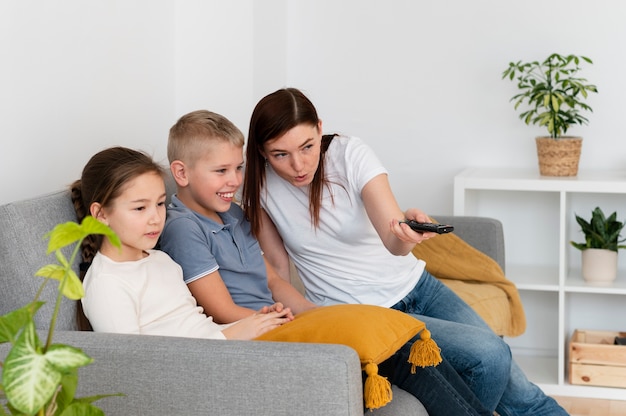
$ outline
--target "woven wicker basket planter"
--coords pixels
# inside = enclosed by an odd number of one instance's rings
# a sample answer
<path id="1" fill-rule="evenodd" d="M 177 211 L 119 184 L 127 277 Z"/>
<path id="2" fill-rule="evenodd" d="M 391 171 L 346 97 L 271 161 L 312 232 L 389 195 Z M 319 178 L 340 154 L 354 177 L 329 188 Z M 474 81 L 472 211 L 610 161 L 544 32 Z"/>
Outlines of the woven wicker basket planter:
<path id="1" fill-rule="evenodd" d="M 578 172 L 578 168 L 582 144 L 582 138 L 578 137 L 563 137 L 556 139 L 548 137 L 536 137 L 536 143 L 540 174 L 543 176 L 576 176 Z"/>

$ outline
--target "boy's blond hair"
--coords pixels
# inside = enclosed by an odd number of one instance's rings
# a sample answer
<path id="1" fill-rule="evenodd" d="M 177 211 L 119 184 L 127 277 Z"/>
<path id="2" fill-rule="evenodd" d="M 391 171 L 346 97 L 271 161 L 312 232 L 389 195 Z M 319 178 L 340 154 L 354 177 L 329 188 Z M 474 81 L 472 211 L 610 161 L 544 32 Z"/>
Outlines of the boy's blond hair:
<path id="1" fill-rule="evenodd" d="M 196 161 L 204 154 L 208 147 L 216 141 L 228 142 L 232 144 L 243 148 L 245 140 L 243 134 L 230 120 L 219 114 L 205 110 L 199 110 L 187 114 L 183 116 L 171 127 L 168 139 L 167 154 L 170 165 L 173 161 L 178 160 L 192 167 Z"/>

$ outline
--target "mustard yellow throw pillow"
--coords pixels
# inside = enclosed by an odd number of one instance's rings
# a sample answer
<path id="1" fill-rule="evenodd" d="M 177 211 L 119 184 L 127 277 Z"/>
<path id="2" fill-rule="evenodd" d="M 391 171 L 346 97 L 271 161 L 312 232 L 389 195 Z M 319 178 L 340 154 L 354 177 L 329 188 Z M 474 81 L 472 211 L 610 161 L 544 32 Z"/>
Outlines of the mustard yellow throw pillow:
<path id="1" fill-rule="evenodd" d="M 390 357 L 407 342 L 421 331 L 420 339 L 413 344 L 408 362 L 412 364 L 412 371 L 415 372 L 415 366 L 422 367 L 439 364 L 441 360 L 440 351 L 423 322 L 407 314 L 393 309 L 371 305 L 349 304 L 319 307 L 297 315 L 294 320 L 259 337 L 255 340 L 271 341 L 340 344 L 353 348 L 359 355 L 362 367 L 368 376 L 364 386 L 365 406 L 370 409 L 380 408 L 392 400 L 391 386 L 388 380 L 378 374 L 378 365 Z"/>

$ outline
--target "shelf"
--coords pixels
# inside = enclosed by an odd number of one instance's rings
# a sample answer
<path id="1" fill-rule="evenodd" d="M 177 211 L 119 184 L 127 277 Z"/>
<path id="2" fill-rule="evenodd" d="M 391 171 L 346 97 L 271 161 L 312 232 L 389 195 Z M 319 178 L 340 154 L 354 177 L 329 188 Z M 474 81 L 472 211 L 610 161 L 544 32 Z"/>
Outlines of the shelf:
<path id="1" fill-rule="evenodd" d="M 565 286 L 564 288 L 565 292 L 578 293 L 592 293 L 608 295 L 626 295 L 626 282 L 618 280 L 608 284 L 594 284 L 585 282 L 582 278 L 568 278 L 565 282 Z"/>
<path id="2" fill-rule="evenodd" d="M 565 292 L 598 294 L 603 294 L 626 295 L 626 277 L 622 276 L 618 276 L 616 280 L 608 284 L 591 284 L 584 281 L 580 274 L 580 270 L 578 273 L 568 277 L 565 282 L 564 290 Z"/>
<path id="3" fill-rule="evenodd" d="M 558 396 L 581 397 L 596 399 L 626 401 L 626 389 L 578 385 L 574 385 L 567 383 L 561 385 L 536 383 L 548 396 Z"/>
<path id="4" fill-rule="evenodd" d="M 584 192 L 589 193 L 626 193 L 626 171 L 580 171 L 577 177 L 546 177 L 540 176 L 536 169 L 485 168 L 484 168 L 468 168 L 455 177 L 455 181 L 463 182 L 464 189 L 474 189 L 520 191 Z"/>
<path id="5" fill-rule="evenodd" d="M 508 265 L 507 263 L 505 273 L 508 279 L 514 282 L 519 290 L 556 292 L 560 290 L 558 266 Z M 565 292 L 599 294 L 605 294 L 626 295 L 626 276 L 619 276 L 614 282 L 605 285 L 599 284 L 590 284 L 583 280 L 579 269 L 570 270 L 570 275 L 566 278 L 564 286 L 562 288 Z"/>
<path id="6" fill-rule="evenodd" d="M 519 337 L 507 339 L 515 359 L 528 377 L 549 395 L 574 396 L 618 400 L 626 400 L 626 389 L 578 385 L 572 385 L 567 382 L 567 342 L 572 332 L 578 328 L 625 330 L 626 299 L 618 296 L 626 296 L 626 270 L 619 270 L 617 280 L 611 284 L 601 285 L 589 284 L 582 279 L 579 252 L 571 247 L 570 241 L 580 238 L 579 227 L 574 218 L 575 212 L 588 212 L 598 205 L 606 212 L 617 211 L 619 217 L 624 217 L 626 204 L 626 171 L 580 171 L 576 177 L 541 177 L 536 169 L 485 168 L 471 167 L 454 177 L 454 215 L 489 216 L 500 220 L 504 227 L 506 251 L 505 274 L 518 288 L 525 309 L 528 326 L 526 332 Z"/>

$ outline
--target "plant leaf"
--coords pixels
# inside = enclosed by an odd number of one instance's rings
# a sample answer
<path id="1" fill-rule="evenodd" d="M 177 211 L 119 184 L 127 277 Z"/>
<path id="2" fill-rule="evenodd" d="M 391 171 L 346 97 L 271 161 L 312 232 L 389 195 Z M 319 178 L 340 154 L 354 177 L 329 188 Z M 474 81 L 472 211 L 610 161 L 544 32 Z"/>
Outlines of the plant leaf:
<path id="1" fill-rule="evenodd" d="M 90 234 L 96 234 L 103 235 L 108 238 L 112 245 L 116 247 L 121 247 L 121 242 L 119 238 L 111 228 L 97 220 L 91 216 L 86 216 L 83 220 L 81 224 L 85 237 Z"/>
<path id="2" fill-rule="evenodd" d="M 51 278 L 58 281 L 62 281 L 65 274 L 66 269 L 62 266 L 57 264 L 50 264 L 40 268 L 34 275 L 37 276 L 47 278 Z"/>
<path id="3" fill-rule="evenodd" d="M 61 388 L 60 392 L 56 395 L 56 403 L 59 409 L 64 409 L 68 407 L 72 403 L 73 403 L 78 383 L 78 373 L 77 369 L 73 369 L 63 374 L 60 384 L 61 384 Z"/>
<path id="4" fill-rule="evenodd" d="M 63 411 L 59 416 L 105 416 L 104 412 L 99 408 L 89 403 L 79 402 L 74 402 Z"/>
<path id="5" fill-rule="evenodd" d="M 537 61 L 527 62 L 510 62 L 508 67 L 503 73 L 502 78 L 516 82 L 519 94 L 515 95 L 511 101 L 515 101 L 515 110 L 520 110 L 519 106 L 523 101 L 531 108 L 531 112 L 520 115 L 520 119 L 524 120 L 526 124 L 535 124 L 546 128 L 551 137 L 557 138 L 566 133 L 573 124 L 587 124 L 588 120 L 577 113 L 582 110 L 592 111 L 591 107 L 579 100 L 588 98 L 589 92 L 598 92 L 596 86 L 588 83 L 587 79 L 576 76 L 582 68 L 578 65 L 584 62 L 591 64 L 591 60 L 583 56 L 569 55 L 565 56 L 553 52 L 541 63 Z M 530 114 L 539 114 L 544 110 L 548 110 L 551 121 Z"/>
<path id="6" fill-rule="evenodd" d="M 81 350 L 71 346 L 60 344 L 52 344 L 49 348 L 45 355 L 48 362 L 58 370 L 65 373 L 80 367 L 90 364 L 93 360 Z"/>
<path id="7" fill-rule="evenodd" d="M 15 344 L 18 333 L 21 329 L 26 326 L 29 321 L 31 321 L 35 313 L 45 302 L 40 301 L 38 302 L 33 302 L 23 307 L 10 312 L 0 317 L 0 343 L 10 342 Z"/>
<path id="8" fill-rule="evenodd" d="M 67 263 L 67 260 L 65 268 L 57 264 L 51 264 L 44 266 L 38 270 L 35 274 L 37 276 L 54 279 L 62 282 L 65 277 L 67 277 L 63 286 L 62 292 L 64 296 L 72 300 L 78 300 L 84 297 L 84 289 L 80 280 L 74 271 Z M 60 251 L 56 252 L 60 254 Z"/>
<path id="9" fill-rule="evenodd" d="M 86 216 L 80 225 L 72 221 L 56 225 L 46 236 L 50 239 L 48 245 L 47 254 L 79 241 L 91 234 L 97 234 L 106 236 L 114 246 L 118 247 L 122 246 L 119 238 L 108 226 L 100 222 L 91 216 Z"/>
<path id="10" fill-rule="evenodd" d="M 61 248 L 76 242 L 85 236 L 80 225 L 73 221 L 69 221 L 69 222 L 58 224 L 44 237 L 50 237 L 47 250 L 47 255 Z"/>
<path id="11" fill-rule="evenodd" d="M 78 300 L 84 298 L 84 288 L 79 278 L 73 270 L 69 268 L 67 277 L 62 292 L 64 296 L 72 300 Z"/>
<path id="12" fill-rule="evenodd" d="M 590 223 L 575 214 L 576 221 L 580 226 L 582 231 L 585 236 L 585 243 L 580 243 L 570 242 L 573 246 L 581 250 L 589 248 L 607 249 L 617 252 L 619 248 L 618 243 L 625 240 L 620 240 L 620 234 L 625 225 L 625 223 L 616 220 L 617 216 L 615 211 L 607 218 L 600 208 L 596 207 L 592 212 Z"/>
<path id="13" fill-rule="evenodd" d="M 41 352 L 41 346 L 35 330 L 34 324 L 31 320 L 26 326 L 16 343 L 7 356 L 3 370 L 3 383 L 7 398 L 16 409 L 27 414 L 33 414 L 43 407 L 52 397 L 57 390 L 62 380 L 63 373 L 68 373 L 79 367 L 90 364 L 93 360 L 79 349 L 69 346 L 59 344 L 53 345 L 44 353 Z"/>
<path id="14" fill-rule="evenodd" d="M 44 406 L 51 398 L 56 390 L 61 379 L 61 373 L 51 365 L 40 351 L 40 344 L 33 323 L 29 322 L 22 334 L 7 356 L 3 368 L 3 384 L 7 398 L 15 409 L 27 414 L 32 415 Z"/>
<path id="15" fill-rule="evenodd" d="M 104 394 L 89 396 L 88 397 L 76 398 L 75 401 L 79 402 L 88 403 L 92 403 L 103 398 L 110 397 L 125 397 L 126 395 L 122 393 L 115 393 L 111 394 Z"/>

